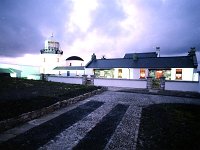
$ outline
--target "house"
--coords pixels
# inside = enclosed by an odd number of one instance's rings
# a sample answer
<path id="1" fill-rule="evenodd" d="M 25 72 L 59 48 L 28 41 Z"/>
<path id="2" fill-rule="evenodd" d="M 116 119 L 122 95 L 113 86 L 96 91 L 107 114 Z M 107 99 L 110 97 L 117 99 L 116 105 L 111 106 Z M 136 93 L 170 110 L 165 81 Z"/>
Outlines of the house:
<path id="1" fill-rule="evenodd" d="M 191 48 L 191 50 L 189 51 L 187 56 L 162 57 L 159 57 L 159 53 L 157 52 L 141 53 L 128 53 L 122 58 L 105 59 L 105 58 L 101 59 L 97 59 L 95 54 L 92 55 L 92 59 L 91 60 L 86 66 L 87 74 L 94 75 L 98 78 L 112 78 L 135 79 L 144 79 L 148 77 L 149 76 L 155 78 L 159 78 L 163 76 L 168 80 L 173 80 L 194 81 L 198 81 L 198 77 L 197 68 L 198 65 L 195 50 L 195 48 Z"/>
<path id="2" fill-rule="evenodd" d="M 85 74 L 85 67 L 82 65 L 84 65 L 84 61 L 81 57 L 75 56 L 70 56 L 72 57 L 68 57 L 66 60 L 66 65 L 64 66 L 58 66 L 53 69 L 55 72 L 56 70 L 56 75 L 67 76 L 72 76 L 70 77 L 77 76 L 83 76 L 81 75 Z"/>
<path id="3" fill-rule="evenodd" d="M 11 68 L 0 68 L 0 72 L 1 76 L 5 76 L 16 77 L 21 77 L 21 72 L 23 71 Z"/>

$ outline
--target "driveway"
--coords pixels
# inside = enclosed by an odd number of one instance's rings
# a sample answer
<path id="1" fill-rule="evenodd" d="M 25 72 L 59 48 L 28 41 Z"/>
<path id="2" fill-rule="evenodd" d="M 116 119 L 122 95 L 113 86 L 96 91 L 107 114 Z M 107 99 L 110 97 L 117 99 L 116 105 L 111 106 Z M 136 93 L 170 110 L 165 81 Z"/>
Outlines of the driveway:
<path id="1" fill-rule="evenodd" d="M 109 88 L 109 90 L 99 95 L 96 95 L 76 104 L 70 106 L 41 118 L 33 120 L 19 127 L 10 130 L 0 135 L 0 149 L 75 149 L 129 149 L 133 150 L 136 149 L 136 145 L 140 122 L 142 108 L 151 104 L 166 103 L 175 103 L 200 104 L 200 103 L 197 99 L 178 97 L 145 94 L 120 92 L 121 88 Z"/>

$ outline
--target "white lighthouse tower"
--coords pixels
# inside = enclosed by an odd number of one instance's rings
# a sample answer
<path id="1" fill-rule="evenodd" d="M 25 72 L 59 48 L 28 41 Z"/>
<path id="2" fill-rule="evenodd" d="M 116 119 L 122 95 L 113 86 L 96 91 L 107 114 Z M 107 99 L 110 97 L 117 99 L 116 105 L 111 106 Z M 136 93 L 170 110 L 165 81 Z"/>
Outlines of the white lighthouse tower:
<path id="1" fill-rule="evenodd" d="M 63 56 L 63 52 L 64 51 L 60 50 L 60 46 L 59 42 L 55 41 L 53 38 L 53 33 L 49 40 L 47 40 L 45 41 L 45 45 L 44 49 L 42 49 L 40 50 L 41 54 L 40 56 L 41 58 L 40 73 L 47 74 L 54 74 L 54 73 L 53 69 L 58 66 L 60 66 L 61 60 L 62 54 Z"/>

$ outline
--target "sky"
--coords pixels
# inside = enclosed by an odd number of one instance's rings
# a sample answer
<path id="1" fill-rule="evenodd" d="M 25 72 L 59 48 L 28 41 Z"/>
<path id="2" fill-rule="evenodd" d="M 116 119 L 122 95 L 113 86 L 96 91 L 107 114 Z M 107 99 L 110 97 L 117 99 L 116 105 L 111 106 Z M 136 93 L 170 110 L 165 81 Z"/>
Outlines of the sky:
<path id="1" fill-rule="evenodd" d="M 53 33 L 55 40 L 60 42 L 60 46 L 64 53 L 62 57 L 67 58 L 74 55 L 79 56 L 87 62 L 90 60 L 92 54 L 95 53 L 100 59 L 104 54 L 106 58 L 122 58 L 125 53 L 150 52 L 155 51 L 156 47 L 160 46 L 161 56 L 175 55 L 186 55 L 191 47 L 195 47 L 198 52 L 200 49 L 200 0 L 16 0 L 0 0 L 0 62 L 30 65 L 39 65 L 39 60 L 40 50 L 44 48 L 44 41 L 50 37 Z"/>

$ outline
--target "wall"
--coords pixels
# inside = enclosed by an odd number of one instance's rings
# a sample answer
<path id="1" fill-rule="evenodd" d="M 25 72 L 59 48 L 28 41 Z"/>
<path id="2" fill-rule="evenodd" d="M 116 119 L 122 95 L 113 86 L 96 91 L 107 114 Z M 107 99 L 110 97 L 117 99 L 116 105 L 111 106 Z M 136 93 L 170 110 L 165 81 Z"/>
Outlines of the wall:
<path id="1" fill-rule="evenodd" d="M 48 81 L 59 82 L 65 83 L 76 84 L 82 84 L 82 77 L 70 77 L 56 76 L 48 76 L 47 79 Z"/>
<path id="2" fill-rule="evenodd" d="M 67 72 L 69 71 L 69 76 L 71 77 L 75 77 L 80 76 L 81 78 L 83 74 L 84 76 L 85 72 L 84 70 L 61 70 L 60 71 L 61 76 L 67 76 L 68 75 Z M 59 74 L 59 70 L 58 69 L 56 74 Z"/>
<path id="3" fill-rule="evenodd" d="M 169 81 L 169 80 L 165 82 L 165 90 L 169 90 L 184 91 L 189 91 L 196 92 L 200 92 L 200 85 L 198 81 Z"/>
<path id="4" fill-rule="evenodd" d="M 85 74 L 89 75 L 87 76 L 94 75 L 94 73 L 93 68 L 85 68 Z"/>
<path id="5" fill-rule="evenodd" d="M 62 66 L 62 55 L 60 54 L 40 54 L 41 65 L 40 68 L 40 73 L 49 74 L 54 74 L 54 70 L 53 69 L 58 66 Z"/>
<path id="6" fill-rule="evenodd" d="M 66 62 L 66 66 L 70 66 L 71 63 L 71 66 L 84 66 L 84 61 L 78 60 L 67 60 Z"/>
<path id="7" fill-rule="evenodd" d="M 171 71 L 171 80 L 177 80 L 175 79 L 176 77 L 176 69 L 182 69 L 182 80 L 187 81 L 192 81 L 197 79 L 194 79 L 194 68 L 172 68 Z"/>
<path id="8" fill-rule="evenodd" d="M 127 79 L 109 79 L 99 78 L 95 78 L 94 81 L 94 85 L 99 86 L 107 86 L 122 87 L 138 88 L 146 88 L 146 80 L 139 80 L 129 79 L 131 80 Z"/>
<path id="9" fill-rule="evenodd" d="M 94 85 L 97 86 L 107 86 L 122 87 L 137 88 L 141 88 L 146 89 L 147 84 L 147 80 L 145 79 L 117 79 L 99 78 L 95 78 L 94 81 Z M 177 81 L 167 80 L 165 83 L 165 90 L 185 91 L 198 92 L 200 93 L 200 82 L 196 81 Z M 74 84 L 82 84 L 82 77 L 72 77 L 54 76 L 48 76 L 48 81 L 59 82 Z"/>
<path id="10" fill-rule="evenodd" d="M 140 79 L 140 69 L 133 69 L 133 79 Z M 146 74 L 146 71 L 145 72 Z"/>

